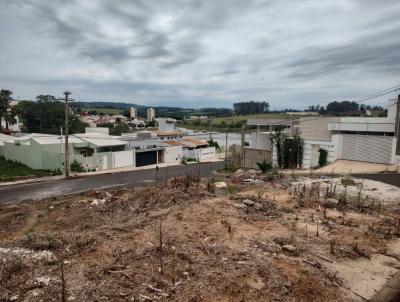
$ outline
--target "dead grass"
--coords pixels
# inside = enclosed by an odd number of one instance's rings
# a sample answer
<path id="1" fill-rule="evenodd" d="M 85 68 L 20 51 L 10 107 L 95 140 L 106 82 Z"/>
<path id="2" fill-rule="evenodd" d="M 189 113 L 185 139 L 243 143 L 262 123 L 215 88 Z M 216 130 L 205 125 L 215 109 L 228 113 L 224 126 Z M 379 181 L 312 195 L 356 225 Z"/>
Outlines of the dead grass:
<path id="1" fill-rule="evenodd" d="M 299 196 L 290 193 L 284 180 L 266 183 L 261 190 L 250 185 L 234 184 L 237 191 L 216 196 L 208 185 L 193 177 L 173 179 L 170 183 L 160 188 L 124 189 L 108 193 L 101 191 L 64 199 L 35 201 L 29 204 L 18 203 L 0 205 L 0 239 L 0 247 L 22 248 L 34 251 L 51 250 L 56 259 L 34 261 L 28 256 L 20 257 L 15 253 L 0 266 L 0 299 L 6 300 L 16 294 L 21 301 L 59 300 L 61 296 L 60 261 L 63 261 L 67 297 L 76 301 L 291 301 L 355 301 L 357 296 L 351 293 L 345 279 L 339 278 L 331 268 L 327 268 L 324 263 L 363 258 L 362 254 L 387 253 L 386 243 L 395 236 L 397 214 L 388 218 L 382 213 L 360 213 L 350 207 L 345 210 L 344 224 L 341 211 L 329 208 L 325 219 L 319 200 L 302 204 Z M 47 285 L 39 284 L 35 279 L 43 276 L 51 278 Z M 294 245 L 296 252 L 282 251 L 284 245 Z M 335 254 L 331 255 L 329 241 L 336 241 Z M 249 199 L 255 204 L 247 205 L 245 199 Z M 315 235 L 318 220 L 319 236 Z M 389 263 L 398 265 L 396 258 Z M 357 243 L 358 252 L 353 247 Z"/>

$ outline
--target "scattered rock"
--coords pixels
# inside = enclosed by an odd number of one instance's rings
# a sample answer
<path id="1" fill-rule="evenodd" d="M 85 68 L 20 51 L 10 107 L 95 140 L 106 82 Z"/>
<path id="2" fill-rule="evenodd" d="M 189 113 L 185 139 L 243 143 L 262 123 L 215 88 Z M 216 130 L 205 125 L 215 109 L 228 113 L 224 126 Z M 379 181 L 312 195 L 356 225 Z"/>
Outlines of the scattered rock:
<path id="1" fill-rule="evenodd" d="M 35 283 L 36 283 L 40 285 L 48 286 L 50 282 L 51 278 L 49 277 L 38 277 L 35 279 Z"/>
<path id="2" fill-rule="evenodd" d="M 232 205 L 236 208 L 241 209 L 246 208 L 246 205 L 245 205 L 241 203 L 235 203 Z"/>
<path id="3" fill-rule="evenodd" d="M 93 199 L 91 203 L 91 205 L 96 205 L 96 206 L 100 204 L 104 204 L 106 202 L 106 198 L 102 198 L 104 199 Z"/>
<path id="4" fill-rule="evenodd" d="M 215 182 L 214 185 L 215 188 L 218 189 L 226 189 L 227 187 L 227 186 L 226 182 Z"/>
<path id="5" fill-rule="evenodd" d="M 52 252 L 46 250 L 37 252 L 32 250 L 20 248 L 4 248 L 0 247 L 0 255 L 3 254 L 9 256 L 13 256 L 18 257 L 22 259 L 41 260 L 53 261 L 54 260 L 54 256 Z"/>
<path id="6" fill-rule="evenodd" d="M 14 295 L 10 297 L 9 300 L 10 301 L 17 301 L 19 296 L 18 295 Z"/>
<path id="7" fill-rule="evenodd" d="M 237 175 L 238 175 L 242 174 L 246 171 L 242 169 L 239 169 L 235 171 L 234 174 Z"/>
<path id="8" fill-rule="evenodd" d="M 288 245 L 283 245 L 282 248 L 283 251 L 286 251 L 291 253 L 295 252 L 297 248 L 293 245 L 287 244 Z"/>
<path id="9" fill-rule="evenodd" d="M 242 182 L 248 184 L 255 183 L 255 180 L 251 178 L 247 178 L 249 179 L 243 179 Z"/>
<path id="10" fill-rule="evenodd" d="M 242 202 L 248 206 L 252 206 L 255 205 L 255 202 L 249 199 L 244 199 Z"/>
<path id="11" fill-rule="evenodd" d="M 262 204 L 258 203 L 254 203 L 256 204 L 254 206 L 256 210 L 261 210 L 263 208 Z"/>

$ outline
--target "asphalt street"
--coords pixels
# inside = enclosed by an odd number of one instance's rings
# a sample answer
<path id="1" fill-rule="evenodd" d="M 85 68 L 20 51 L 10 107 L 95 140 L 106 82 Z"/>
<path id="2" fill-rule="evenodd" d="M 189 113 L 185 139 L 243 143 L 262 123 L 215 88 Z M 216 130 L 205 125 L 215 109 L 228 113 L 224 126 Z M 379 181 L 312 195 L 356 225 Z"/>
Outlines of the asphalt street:
<path id="1" fill-rule="evenodd" d="M 138 187 L 156 184 L 156 169 L 147 169 L 141 170 L 104 174 L 49 181 L 0 187 L 0 202 L 17 201 L 22 201 L 38 199 L 74 194 L 91 190 L 109 188 L 121 186 Z M 157 173 L 157 182 L 161 183 L 170 178 L 177 176 L 183 176 L 190 174 L 194 176 L 209 177 L 212 171 L 222 166 L 224 162 L 214 162 L 212 163 L 201 163 L 197 164 L 173 166 L 160 168 Z M 358 174 L 352 176 L 379 181 L 399 187 L 400 187 L 400 174 Z"/>
<path id="2" fill-rule="evenodd" d="M 170 178 L 177 176 L 183 176 L 190 174 L 194 176 L 209 177 L 212 171 L 222 166 L 224 162 L 214 162 L 210 163 L 203 163 L 165 167 L 161 168 L 156 172 L 156 169 L 151 169 L 132 171 L 104 174 L 49 181 L 26 184 L 13 185 L 0 188 L 0 202 L 33 200 L 52 197 L 73 194 L 98 189 L 110 188 L 120 186 L 124 186 L 137 187 L 149 185 L 155 185 L 156 181 L 156 175 L 157 173 L 157 182 L 161 183 Z"/>
<path id="3" fill-rule="evenodd" d="M 387 173 L 383 173 L 379 174 L 357 174 L 351 175 L 358 178 L 363 178 L 378 181 L 395 186 L 400 187 L 400 174 L 394 174 L 390 173 L 386 174 Z"/>

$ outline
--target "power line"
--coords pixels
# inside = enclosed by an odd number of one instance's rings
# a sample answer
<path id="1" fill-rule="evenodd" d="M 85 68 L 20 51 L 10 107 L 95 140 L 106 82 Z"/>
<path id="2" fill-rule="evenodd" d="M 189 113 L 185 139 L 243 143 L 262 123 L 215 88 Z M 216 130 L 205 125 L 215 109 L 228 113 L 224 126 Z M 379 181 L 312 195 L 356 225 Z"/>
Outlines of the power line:
<path id="1" fill-rule="evenodd" d="M 307 81 L 314 79 L 319 76 L 327 74 L 331 72 L 343 70 L 345 68 L 341 68 L 336 66 L 334 67 L 325 69 L 318 71 L 312 72 L 299 79 L 287 80 L 280 82 L 268 87 L 260 86 L 254 88 L 243 90 L 241 91 L 251 91 L 269 89 L 281 89 L 291 87 L 287 84 L 299 83 Z M 397 50 L 400 43 L 390 45 L 394 48 L 389 50 L 386 48 L 382 48 L 382 51 L 378 52 L 372 56 L 364 55 L 364 58 L 360 59 L 358 62 L 354 63 L 351 67 L 353 67 L 365 63 L 374 59 L 388 52 L 395 50 Z M 251 95 L 244 93 L 246 94 L 238 94 L 238 101 L 245 98 L 249 98 Z"/>
<path id="2" fill-rule="evenodd" d="M 353 102 L 358 103 L 364 102 L 371 99 L 381 96 L 398 91 L 399 89 L 400 91 L 400 84 L 397 85 L 382 91 L 376 93 L 371 95 L 364 98 L 353 101 Z M 306 120 L 308 119 L 304 119 L 301 121 L 311 121 L 326 118 L 326 116 L 318 116 L 320 117 L 316 117 Z M 277 125 L 281 124 L 281 122 L 277 122 L 275 123 L 271 123 L 268 125 Z M 344 112 L 342 113 L 350 113 L 355 111 L 353 109 L 352 111 Z M 298 119 L 293 119 L 292 122 L 295 120 L 300 120 Z M 388 91 L 387 92 L 388 89 L 392 89 Z"/>

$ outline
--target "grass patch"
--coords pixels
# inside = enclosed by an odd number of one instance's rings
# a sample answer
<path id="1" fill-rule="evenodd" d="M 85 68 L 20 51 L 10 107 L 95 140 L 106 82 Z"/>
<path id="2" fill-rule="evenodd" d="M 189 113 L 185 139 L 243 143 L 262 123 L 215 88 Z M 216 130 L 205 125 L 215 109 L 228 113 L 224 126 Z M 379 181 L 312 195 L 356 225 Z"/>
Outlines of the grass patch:
<path id="1" fill-rule="evenodd" d="M 20 163 L 11 161 L 9 160 L 5 160 L 4 157 L 0 157 L 0 181 L 6 181 L 14 178 L 30 176 L 39 177 L 51 175 L 56 175 L 60 172 L 50 171 L 38 170 L 32 169 Z"/>
<path id="2" fill-rule="evenodd" d="M 235 129 L 240 130 L 241 126 L 246 124 L 248 119 L 252 118 L 263 119 L 294 119 L 299 117 L 294 115 L 289 115 L 285 113 L 263 113 L 261 114 L 245 115 L 226 117 L 219 117 L 211 119 L 211 124 L 212 130 L 216 131 L 220 131 L 224 130 L 227 126 L 230 130 Z M 204 130 L 208 131 L 209 127 L 208 120 L 185 120 L 183 121 L 178 121 L 178 125 L 182 127 L 194 130 Z"/>

